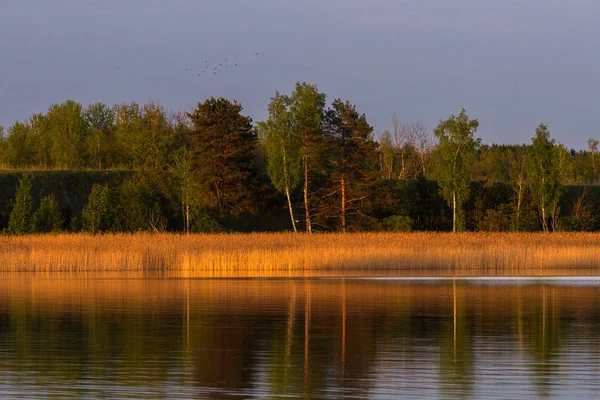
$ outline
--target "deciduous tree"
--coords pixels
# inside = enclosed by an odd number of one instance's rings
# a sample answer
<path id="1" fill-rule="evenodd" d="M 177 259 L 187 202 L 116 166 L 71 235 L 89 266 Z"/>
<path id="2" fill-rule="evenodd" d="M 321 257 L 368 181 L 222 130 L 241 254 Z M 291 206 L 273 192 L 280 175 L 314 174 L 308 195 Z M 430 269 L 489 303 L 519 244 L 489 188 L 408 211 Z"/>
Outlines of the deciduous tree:
<path id="1" fill-rule="evenodd" d="M 560 174 L 560 149 L 556 144 L 555 140 L 550 137 L 550 133 L 546 125 L 540 124 L 536 130 L 532 142 L 527 151 L 527 170 L 529 187 L 534 201 L 538 208 L 540 218 L 544 231 L 548 232 L 552 227 L 556 228 L 557 207 L 558 201 L 561 195 Z"/>
<path id="2" fill-rule="evenodd" d="M 479 141 L 475 139 L 474 135 L 479 125 L 478 120 L 469 118 L 464 108 L 458 116 L 453 115 L 448 119 L 439 123 L 434 132 L 439 142 L 437 148 L 437 168 L 436 173 L 441 195 L 448 203 L 452 210 L 453 220 L 453 232 L 465 230 L 465 222 L 463 205 L 470 195 L 470 171 L 474 154 Z"/>
<path id="3" fill-rule="evenodd" d="M 300 154 L 300 142 L 297 130 L 295 128 L 294 116 L 290 109 L 291 99 L 287 96 L 275 93 L 268 107 L 269 119 L 259 124 L 260 138 L 266 150 L 267 158 L 267 172 L 272 183 L 276 189 L 286 195 L 293 231 L 297 232 L 296 224 L 292 205 L 291 194 L 300 182 L 302 172 Z"/>
<path id="4" fill-rule="evenodd" d="M 303 192 L 305 215 L 306 232 L 312 233 L 311 216 L 311 206 L 309 200 L 311 192 L 311 177 L 323 164 L 324 156 L 327 144 L 324 135 L 323 126 L 326 98 L 325 94 L 320 93 L 316 85 L 305 83 L 297 83 L 294 91 L 291 96 L 291 102 L 290 109 L 294 117 L 296 134 L 300 142 L 300 155 L 302 163 L 303 177 Z"/>

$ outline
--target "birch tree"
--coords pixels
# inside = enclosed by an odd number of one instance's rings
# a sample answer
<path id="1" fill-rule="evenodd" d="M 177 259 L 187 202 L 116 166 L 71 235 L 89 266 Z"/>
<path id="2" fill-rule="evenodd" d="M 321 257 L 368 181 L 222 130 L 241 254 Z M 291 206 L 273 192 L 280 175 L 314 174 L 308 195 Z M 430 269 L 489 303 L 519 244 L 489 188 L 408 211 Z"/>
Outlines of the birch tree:
<path id="1" fill-rule="evenodd" d="M 297 233 L 297 228 L 291 198 L 291 193 L 300 183 L 302 171 L 300 153 L 300 142 L 298 133 L 295 129 L 294 116 L 290 110 L 291 98 L 277 92 L 272 98 L 268 108 L 269 117 L 267 121 L 259 123 L 259 136 L 265 147 L 267 155 L 267 172 L 270 179 L 275 188 L 286 195 L 293 230 Z"/>
<path id="2" fill-rule="evenodd" d="M 469 119 L 464 108 L 458 116 L 453 115 L 447 120 L 443 121 L 435 128 L 434 133 L 438 140 L 437 157 L 438 166 L 436 173 L 441 195 L 448 203 L 452 210 L 453 222 L 453 232 L 466 230 L 463 205 L 470 195 L 470 174 L 475 151 L 479 141 L 473 137 L 479 125 L 478 119 Z"/>
<path id="3" fill-rule="evenodd" d="M 295 126 L 294 127 L 298 136 L 300 144 L 300 155 L 302 164 L 303 180 L 303 192 L 305 215 L 306 232 L 312 233 L 311 214 L 311 206 L 309 200 L 311 192 L 310 186 L 311 182 L 311 177 L 323 162 L 323 157 L 326 147 L 323 130 L 323 123 L 326 98 L 325 94 L 320 93 L 316 85 L 312 85 L 304 82 L 305 83 L 297 83 L 294 92 L 292 93 L 290 109 L 294 117 Z"/>
<path id="4" fill-rule="evenodd" d="M 556 220 L 558 212 L 557 205 L 561 194 L 560 177 L 560 148 L 556 144 L 555 140 L 550 138 L 550 133 L 546 125 L 540 124 L 536 130 L 535 135 L 532 139 L 532 145 L 528 148 L 527 157 L 527 171 L 530 190 L 534 201 L 538 208 L 543 230 L 546 232 L 556 228 Z"/>

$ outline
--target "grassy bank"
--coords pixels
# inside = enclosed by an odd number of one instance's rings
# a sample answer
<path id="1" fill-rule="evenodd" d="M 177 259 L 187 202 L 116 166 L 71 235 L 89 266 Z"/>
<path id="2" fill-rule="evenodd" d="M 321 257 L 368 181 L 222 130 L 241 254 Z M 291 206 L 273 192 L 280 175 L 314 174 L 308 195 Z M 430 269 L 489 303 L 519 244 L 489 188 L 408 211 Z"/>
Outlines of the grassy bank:
<path id="1" fill-rule="evenodd" d="M 424 233 L 400 234 L 370 233 L 366 234 L 316 234 L 312 235 L 276 234 L 186 235 L 168 234 L 141 234 L 89 235 L 81 234 L 37 235 L 17 237 L 0 237 L 0 271 L 163 271 L 198 273 L 210 276 L 263 276 L 310 271 L 332 272 L 365 270 L 422 272 L 425 276 L 433 273 L 462 275 L 472 273 L 500 275 L 521 274 L 555 274 L 551 271 L 573 271 L 592 268 L 600 270 L 600 234 L 581 233 L 557 234 Z"/>

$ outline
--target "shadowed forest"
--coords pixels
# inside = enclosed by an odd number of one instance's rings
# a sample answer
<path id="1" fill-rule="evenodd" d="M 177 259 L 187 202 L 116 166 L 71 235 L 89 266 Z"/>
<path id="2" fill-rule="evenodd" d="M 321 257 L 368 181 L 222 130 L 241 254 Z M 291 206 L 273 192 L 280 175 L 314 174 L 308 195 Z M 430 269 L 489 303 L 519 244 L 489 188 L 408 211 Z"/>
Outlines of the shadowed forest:
<path id="1" fill-rule="evenodd" d="M 340 99 L 330 101 L 314 84 L 298 83 L 291 94 L 275 93 L 268 105 L 268 120 L 255 123 L 245 115 L 241 104 L 224 98 L 209 98 L 191 112 L 169 111 L 155 103 L 108 105 L 97 103 L 85 107 L 74 101 L 51 105 L 47 112 L 0 130 L 0 231 L 11 234 L 59 232 L 214 232 L 285 231 L 330 232 L 388 231 L 600 231 L 600 202 L 598 140 L 589 139 L 586 150 L 570 150 L 553 139 L 548 127 L 540 123 L 527 144 L 484 144 L 477 136 L 479 121 L 463 110 L 442 120 L 433 128 L 420 121 L 402 121 L 393 114 L 389 129 L 376 132 L 367 119 L 351 102 Z"/>

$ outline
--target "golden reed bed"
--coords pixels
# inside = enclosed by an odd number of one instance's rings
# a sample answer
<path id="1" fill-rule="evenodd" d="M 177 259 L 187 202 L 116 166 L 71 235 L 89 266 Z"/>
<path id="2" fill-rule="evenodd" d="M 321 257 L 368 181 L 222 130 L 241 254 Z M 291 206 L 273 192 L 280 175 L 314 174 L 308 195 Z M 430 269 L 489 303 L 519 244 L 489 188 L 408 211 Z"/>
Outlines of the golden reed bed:
<path id="1" fill-rule="evenodd" d="M 181 273 L 197 273 L 201 276 L 285 276 L 309 272 L 326 274 L 344 271 L 350 274 L 354 271 L 408 271 L 425 274 L 454 274 L 459 275 L 476 273 L 496 275 L 531 274 L 548 274 L 553 270 L 567 271 L 600 269 L 600 234 L 582 233 L 529 234 L 517 233 L 468 233 L 462 234 L 440 233 L 419 233 L 397 234 L 377 233 L 355 234 L 216 234 L 212 235 L 144 234 L 89 235 L 83 234 L 35 235 L 18 237 L 0 236 L 0 271 L 48 271 L 136 271 L 140 272 L 161 271 Z"/>

